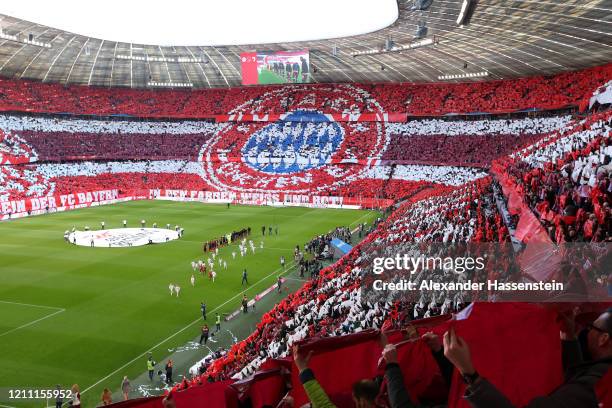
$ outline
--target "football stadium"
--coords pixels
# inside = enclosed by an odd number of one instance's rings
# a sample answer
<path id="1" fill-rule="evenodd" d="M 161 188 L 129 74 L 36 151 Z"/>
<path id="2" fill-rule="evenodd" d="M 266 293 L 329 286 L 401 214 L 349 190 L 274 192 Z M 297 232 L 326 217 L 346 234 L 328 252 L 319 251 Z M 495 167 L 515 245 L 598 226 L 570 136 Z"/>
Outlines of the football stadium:
<path id="1" fill-rule="evenodd" d="M 281 0 L 156 3 L 107 1 L 98 5 L 66 0 L 0 3 L 0 408 L 51 407 L 185 408 L 196 407 L 267 408 L 331 407 L 612 408 L 612 0 L 571 1 L 393 0 L 343 0 L 290 3 Z"/>

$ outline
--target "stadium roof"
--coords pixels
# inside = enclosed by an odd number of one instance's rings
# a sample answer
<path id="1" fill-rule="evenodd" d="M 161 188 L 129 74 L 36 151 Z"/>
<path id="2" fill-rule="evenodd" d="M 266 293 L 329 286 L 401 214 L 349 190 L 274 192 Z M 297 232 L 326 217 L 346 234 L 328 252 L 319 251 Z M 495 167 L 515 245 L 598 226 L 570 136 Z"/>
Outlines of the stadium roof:
<path id="1" fill-rule="evenodd" d="M 287 7 L 287 0 L 225 0 L 221 1 L 173 0 L 172 7 L 142 7 L 142 1 L 105 0 L 104 5 L 93 12 L 88 7 L 78 7 L 82 0 L 30 0 L 26 1 L 8 1 L 0 7 L 1 13 L 48 26 L 112 42 L 178 46 L 201 46 L 238 45 L 248 43 L 264 44 L 269 43 L 316 40 L 358 35 L 379 30 L 392 24 L 398 18 L 398 8 L 396 0 L 308 0 L 308 7 L 300 7 L 297 14 L 294 7 Z"/>
<path id="2" fill-rule="evenodd" d="M 371 33 L 333 39 L 285 43 L 214 46 L 165 46 L 134 44 L 87 37 L 0 14 L 4 38 L 0 40 L 0 75 L 4 77 L 38 80 L 68 84 L 146 88 L 150 82 L 192 84 L 196 88 L 239 86 L 241 82 L 240 53 L 253 50 L 264 51 L 309 49 L 312 75 L 315 82 L 437 82 L 441 76 L 487 72 L 490 79 L 553 74 L 612 62 L 612 0 L 575 1 L 505 0 L 471 0 L 463 26 L 456 23 L 465 0 L 399 0 L 399 18 L 390 26 Z M 432 39 L 436 43 L 403 51 L 368 54 L 355 57 L 354 53 L 415 44 L 419 38 Z M 308 4 L 297 2 L 290 7 L 297 11 Z M 457 78 L 458 81 L 479 80 L 484 78 Z"/>

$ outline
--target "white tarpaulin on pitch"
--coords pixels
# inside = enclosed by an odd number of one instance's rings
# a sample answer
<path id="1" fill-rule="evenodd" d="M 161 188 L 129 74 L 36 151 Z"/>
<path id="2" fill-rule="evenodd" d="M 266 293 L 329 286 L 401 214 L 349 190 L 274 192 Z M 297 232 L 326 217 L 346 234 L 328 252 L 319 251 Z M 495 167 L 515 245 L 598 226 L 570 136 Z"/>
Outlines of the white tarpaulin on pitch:
<path id="1" fill-rule="evenodd" d="M 91 231 L 76 231 L 69 234 L 67 239 L 69 243 L 82 246 L 107 247 L 118 247 L 141 246 L 149 244 L 165 243 L 171 240 L 175 240 L 179 238 L 179 233 L 173 230 L 156 228 L 121 228 L 119 229 L 114 229 Z"/>

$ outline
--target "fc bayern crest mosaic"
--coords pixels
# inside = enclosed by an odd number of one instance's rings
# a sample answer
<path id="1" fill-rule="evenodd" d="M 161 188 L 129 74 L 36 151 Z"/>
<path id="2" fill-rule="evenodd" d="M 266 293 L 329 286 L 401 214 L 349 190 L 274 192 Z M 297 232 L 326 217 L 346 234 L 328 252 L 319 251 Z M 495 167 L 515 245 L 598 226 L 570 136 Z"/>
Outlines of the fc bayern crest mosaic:
<path id="1" fill-rule="evenodd" d="M 296 110 L 284 115 L 277 122 L 229 122 L 210 139 L 201 149 L 199 159 L 203 167 L 202 176 L 208 184 L 222 191 L 251 192 L 288 192 L 301 193 L 312 191 L 314 185 L 317 189 L 324 190 L 359 179 L 367 169 L 367 165 L 379 159 L 387 144 L 388 138 L 384 122 L 335 121 L 332 117 L 351 114 L 346 109 L 349 101 L 364 100 L 379 113 L 383 113 L 382 107 L 365 91 L 352 85 L 336 85 L 324 90 L 334 93 L 335 98 L 323 98 L 301 86 L 277 89 L 266 93 L 255 100 L 247 101 L 229 113 L 238 117 L 242 114 L 253 114 L 263 118 L 270 106 L 276 106 L 300 93 Z M 358 109 L 354 105 L 353 112 Z"/>

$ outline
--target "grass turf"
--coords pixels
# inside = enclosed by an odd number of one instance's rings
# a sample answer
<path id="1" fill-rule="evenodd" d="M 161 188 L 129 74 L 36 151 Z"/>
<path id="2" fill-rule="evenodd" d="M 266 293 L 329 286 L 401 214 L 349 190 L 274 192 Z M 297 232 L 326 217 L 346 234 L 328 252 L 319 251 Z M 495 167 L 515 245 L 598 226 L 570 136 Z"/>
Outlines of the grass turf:
<path id="1" fill-rule="evenodd" d="M 157 357 L 168 355 L 168 336 L 174 346 L 193 339 L 198 334 L 198 324 L 179 332 L 200 317 L 199 303 L 206 300 L 209 324 L 214 322 L 214 309 L 226 314 L 240 307 L 241 269 L 248 268 L 250 287 L 247 294 L 250 298 L 275 282 L 281 254 L 291 261 L 294 247 L 337 226 L 370 221 L 378 215 L 373 212 L 327 209 L 283 208 L 213 205 L 156 201 L 137 201 L 126 203 L 22 219 L 0 224 L 0 349 L 3 353 L 0 387 L 51 387 L 58 383 L 68 387 L 77 382 L 82 388 L 84 406 L 95 406 L 103 387 L 117 388 L 124 374 L 132 378 L 144 371 L 144 358 L 137 357 L 151 348 Z M 86 224 L 96 229 L 104 219 L 107 229 L 120 227 L 123 219 L 128 219 L 128 226 L 138 226 L 141 219 L 160 225 L 182 225 L 185 229 L 185 238 L 160 245 L 125 248 L 94 248 L 73 246 L 64 242 L 62 233 L 73 226 L 81 230 Z M 190 287 L 191 260 L 206 259 L 201 250 L 201 242 L 247 226 L 251 227 L 258 253 L 232 261 L 230 248 L 220 249 L 220 256 L 228 262 L 228 271 L 220 270 L 214 284 L 196 275 L 196 288 Z M 279 236 L 263 236 L 264 250 L 260 252 L 261 225 L 278 225 Z M 168 285 L 171 281 L 182 286 L 180 298 L 169 296 Z M 40 403 L 10 401 L 13 406 L 41 406 Z"/>
<path id="2" fill-rule="evenodd" d="M 293 81 L 289 81 L 285 75 L 280 75 L 274 72 L 267 69 L 268 68 L 263 68 L 261 72 L 259 73 L 258 78 L 258 84 L 279 84 L 294 83 Z M 300 68 L 298 76 L 298 83 L 303 83 L 303 79 L 302 75 L 301 68 Z"/>

